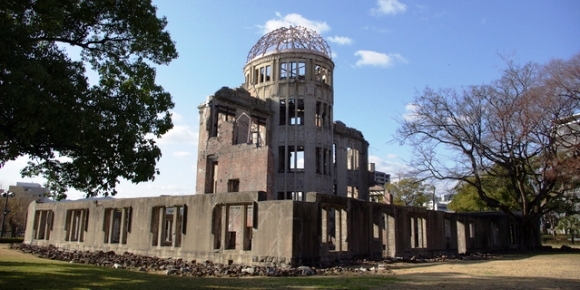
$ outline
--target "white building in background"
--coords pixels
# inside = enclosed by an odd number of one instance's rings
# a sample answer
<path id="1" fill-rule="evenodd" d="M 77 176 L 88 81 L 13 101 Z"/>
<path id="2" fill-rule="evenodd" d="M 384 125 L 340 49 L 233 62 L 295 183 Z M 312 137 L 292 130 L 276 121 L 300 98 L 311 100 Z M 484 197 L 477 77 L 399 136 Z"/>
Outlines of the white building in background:
<path id="1" fill-rule="evenodd" d="M 369 169 L 368 171 L 371 177 L 372 182 L 369 188 L 369 201 L 374 202 L 379 202 L 388 204 L 392 204 L 392 196 L 385 191 L 385 185 L 390 183 L 390 174 L 378 171 L 375 170 L 375 163 L 369 163 Z"/>
<path id="2" fill-rule="evenodd" d="M 444 211 L 452 211 L 448 209 L 448 206 L 452 199 L 454 195 L 454 194 L 450 193 L 440 196 L 436 196 L 435 199 L 435 206 L 433 205 L 434 203 L 433 201 L 429 201 L 427 208 L 431 210 Z"/>
<path id="3" fill-rule="evenodd" d="M 17 182 L 16 185 L 10 185 L 8 191 L 14 192 L 16 196 L 27 199 L 34 200 L 38 202 L 46 202 L 50 201 L 48 188 L 42 187 L 41 184 L 35 183 L 21 182 Z"/>

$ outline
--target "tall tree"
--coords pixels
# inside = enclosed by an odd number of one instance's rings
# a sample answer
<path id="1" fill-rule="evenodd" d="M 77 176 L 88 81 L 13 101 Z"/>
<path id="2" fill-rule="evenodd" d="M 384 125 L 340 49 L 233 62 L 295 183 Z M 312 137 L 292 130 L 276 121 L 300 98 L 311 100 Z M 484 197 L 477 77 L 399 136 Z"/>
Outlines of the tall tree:
<path id="1" fill-rule="evenodd" d="M 402 120 L 398 135 L 401 141 L 414 147 L 415 154 L 412 165 L 421 173 L 427 173 L 438 179 L 455 180 L 469 184 L 475 188 L 478 195 L 490 208 L 497 208 L 506 213 L 519 228 L 522 248 L 532 249 L 539 244 L 538 222 L 542 215 L 554 209 L 554 201 L 569 196 L 578 186 L 579 160 L 577 156 L 580 134 L 578 113 L 580 109 L 580 54 L 567 61 L 554 61 L 545 66 L 529 63 L 521 66 L 509 61 L 500 79 L 489 84 L 468 87 L 461 90 L 449 89 L 434 90 L 429 88 L 418 94 L 414 102 L 414 112 Z M 484 177 L 497 177 L 508 181 L 513 191 L 509 192 L 510 204 L 494 196 L 484 184 Z M 518 205 L 516 212 L 511 205 L 512 201 Z"/>
<path id="2" fill-rule="evenodd" d="M 386 187 L 388 193 L 392 194 L 393 198 L 393 204 L 398 205 L 407 206 L 426 207 L 429 202 L 433 200 L 433 194 L 434 194 L 432 186 L 424 183 L 416 178 L 403 178 L 396 182 L 387 184 Z"/>
<path id="3" fill-rule="evenodd" d="M 483 211 L 498 210 L 498 208 L 490 208 L 480 197 L 477 192 L 477 188 L 470 183 L 466 182 L 459 182 L 454 189 L 455 193 L 449 205 L 449 209 L 459 212 L 466 212 Z M 519 204 L 512 198 L 515 193 L 511 183 L 509 179 L 496 176 L 492 176 L 482 175 L 480 181 L 482 186 L 489 195 L 505 204 L 511 211 L 520 210 Z M 495 170 L 499 172 L 503 170 L 503 169 L 496 166 Z M 504 172 L 503 176 L 508 175 Z"/>
<path id="4" fill-rule="evenodd" d="M 174 106 L 169 93 L 155 83 L 155 65 L 167 64 L 178 56 L 174 44 L 165 28 L 167 20 L 156 16 L 156 9 L 149 0 L 0 0 L 0 115 L 0 166 L 20 156 L 28 155 L 31 160 L 21 173 L 26 176 L 43 175 L 48 181 L 49 188 L 62 198 L 67 189 L 72 187 L 84 192 L 88 196 L 116 194 L 115 186 L 122 177 L 135 183 L 152 180 L 159 172 L 155 165 L 162 154 L 154 140 L 172 128 L 170 109 Z M 98 79 L 89 85 L 85 69 L 85 65 L 98 74 Z M 68 50 L 81 52 L 74 60 L 68 55 Z"/>

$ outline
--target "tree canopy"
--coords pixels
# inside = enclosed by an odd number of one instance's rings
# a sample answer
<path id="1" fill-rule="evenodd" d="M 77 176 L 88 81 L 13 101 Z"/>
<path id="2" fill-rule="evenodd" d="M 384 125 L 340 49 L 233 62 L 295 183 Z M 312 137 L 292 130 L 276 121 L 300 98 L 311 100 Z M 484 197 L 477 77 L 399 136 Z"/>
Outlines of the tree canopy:
<path id="1" fill-rule="evenodd" d="M 566 61 L 556 60 L 544 65 L 532 64 L 518 65 L 509 60 L 500 79 L 487 84 L 457 89 L 426 89 L 418 94 L 414 101 L 414 111 L 401 120 L 398 135 L 401 142 L 412 145 L 415 153 L 412 163 L 418 174 L 427 174 L 434 178 L 457 181 L 473 186 L 481 199 L 489 208 L 497 208 L 505 212 L 520 229 L 520 243 L 523 248 L 532 248 L 539 244 L 539 236 L 536 230 L 539 219 L 545 213 L 554 210 L 555 201 L 574 195 L 579 185 L 580 160 L 577 156 L 580 148 L 580 88 L 580 53 Z M 508 181 L 510 190 L 507 194 L 507 200 L 494 195 L 485 184 L 485 178 L 497 178 Z"/>
<path id="2" fill-rule="evenodd" d="M 449 205 L 449 209 L 459 212 L 470 212 L 485 211 L 498 210 L 498 208 L 490 208 L 480 197 L 477 192 L 477 188 L 470 183 L 462 181 L 458 183 L 454 189 L 455 193 Z M 495 199 L 499 200 L 511 210 L 520 210 L 519 204 L 512 198 L 514 192 L 509 179 L 498 177 L 500 176 L 490 176 L 482 175 L 480 180 L 483 187 L 487 193 Z M 502 170 L 500 167 L 496 170 Z"/>
<path id="3" fill-rule="evenodd" d="M 116 194 L 115 187 L 121 177 L 136 183 L 151 180 L 160 172 L 155 165 L 162 153 L 154 141 L 173 127 L 170 111 L 174 106 L 169 93 L 155 83 L 155 65 L 166 65 L 178 56 L 174 43 L 165 29 L 168 20 L 156 17 L 156 9 L 149 0 L 49 0 L 43 1 L 21 0 L 0 0 L 0 103 L 0 166 L 20 156 L 29 156 L 30 162 L 21 172 L 27 176 L 43 175 L 47 180 L 49 188 L 61 196 L 71 187 L 85 192 L 87 196 Z M 89 84 L 86 68 L 98 73 L 98 79 Z M 80 55 L 68 55 L 69 51 L 80 51 Z"/>
<path id="4" fill-rule="evenodd" d="M 426 207 L 428 202 L 433 200 L 433 196 L 434 192 L 433 186 L 424 183 L 416 178 L 403 178 L 396 182 L 387 184 L 386 187 L 388 193 L 392 194 L 393 198 L 393 204 L 398 205 L 407 206 Z"/>

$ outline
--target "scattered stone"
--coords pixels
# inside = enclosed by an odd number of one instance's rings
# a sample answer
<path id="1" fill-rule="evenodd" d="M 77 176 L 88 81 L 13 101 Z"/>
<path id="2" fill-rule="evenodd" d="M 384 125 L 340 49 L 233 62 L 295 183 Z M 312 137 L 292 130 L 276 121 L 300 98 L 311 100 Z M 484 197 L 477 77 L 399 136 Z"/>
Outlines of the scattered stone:
<path id="1" fill-rule="evenodd" d="M 53 246 L 44 247 L 21 243 L 12 245 L 11 248 L 27 253 L 31 253 L 42 258 L 94 265 L 104 267 L 110 267 L 120 269 L 127 269 L 135 271 L 163 273 L 167 275 L 177 275 L 199 277 L 228 277 L 261 276 L 281 277 L 291 276 L 330 275 L 370 275 L 379 272 L 391 272 L 388 268 L 394 263 L 442 262 L 451 261 L 500 259 L 502 255 L 485 253 L 474 253 L 466 255 L 445 255 L 429 258 L 414 256 L 409 258 L 397 257 L 372 260 L 368 259 L 354 260 L 337 260 L 331 264 L 321 264 L 316 268 L 303 265 L 298 267 L 284 267 L 274 263 L 268 266 L 248 265 L 235 265 L 229 262 L 225 265 L 208 260 L 198 263 L 195 259 L 189 262 L 182 259 L 163 258 L 138 255 L 127 252 L 117 256 L 113 251 L 106 252 L 100 251 L 66 251 Z M 560 250 L 576 250 L 564 245 Z"/>
<path id="2" fill-rule="evenodd" d="M 301 275 L 303 276 L 307 276 L 314 275 L 315 273 L 310 267 L 306 266 L 299 266 L 297 269 L 301 271 Z"/>
<path id="3" fill-rule="evenodd" d="M 123 269 L 126 268 L 121 265 L 122 264 L 117 263 L 114 263 L 113 266 L 113 268 L 118 269 Z"/>

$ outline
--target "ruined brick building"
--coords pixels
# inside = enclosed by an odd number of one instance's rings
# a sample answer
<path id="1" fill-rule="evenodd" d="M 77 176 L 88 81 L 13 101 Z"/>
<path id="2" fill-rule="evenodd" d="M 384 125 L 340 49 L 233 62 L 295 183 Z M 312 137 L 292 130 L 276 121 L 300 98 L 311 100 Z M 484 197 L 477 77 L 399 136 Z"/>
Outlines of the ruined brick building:
<path id="1" fill-rule="evenodd" d="M 302 27 L 279 28 L 263 36 L 249 52 L 244 71 L 245 81 L 241 88 L 221 88 L 198 107 L 200 115 L 200 136 L 197 166 L 197 184 L 195 194 L 184 196 L 163 196 L 146 198 L 100 199 L 42 203 L 33 202 L 29 207 L 25 243 L 56 246 L 67 250 L 93 250 L 125 252 L 154 256 L 215 261 L 219 263 L 259 264 L 322 264 L 340 259 L 368 257 L 425 256 L 515 248 L 518 232 L 502 213 L 458 214 L 369 202 L 368 143 L 360 132 L 334 119 L 333 64 L 329 46 L 318 34 Z"/>
<path id="2" fill-rule="evenodd" d="M 278 29 L 263 36 L 249 52 L 244 70 L 245 81 L 241 88 L 231 89 L 224 87 L 208 98 L 206 102 L 199 106 L 200 120 L 197 184 L 196 193 L 232 192 L 254 190 L 266 191 L 268 199 L 282 199 L 304 200 L 305 192 L 318 192 L 347 197 L 368 200 L 369 177 L 368 172 L 368 143 L 360 132 L 338 121 L 334 122 L 333 62 L 328 44 L 316 32 L 298 27 Z"/>

